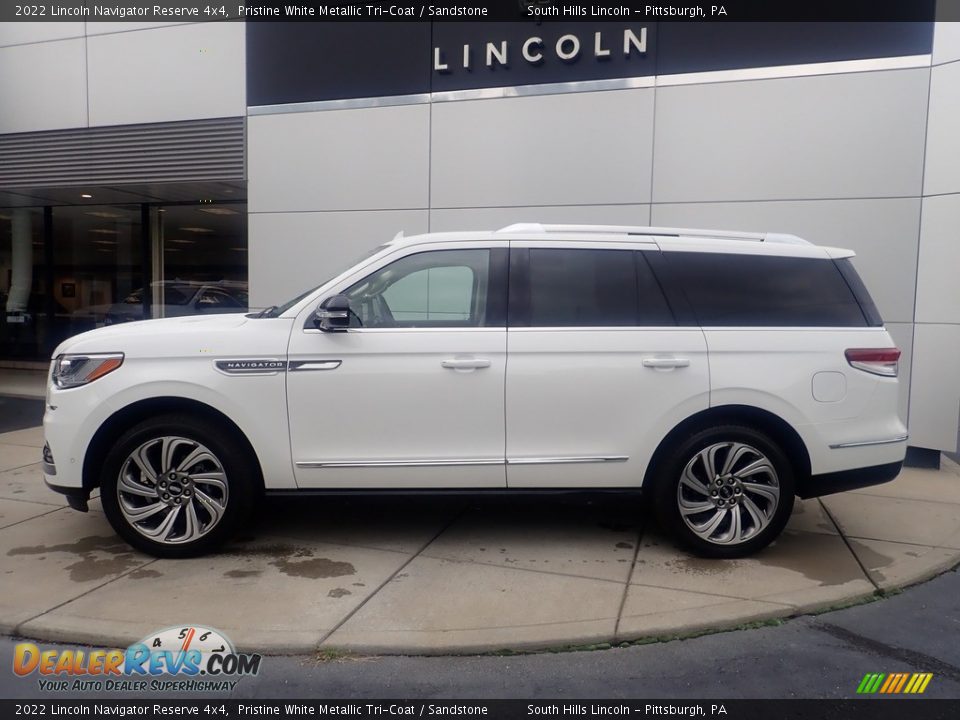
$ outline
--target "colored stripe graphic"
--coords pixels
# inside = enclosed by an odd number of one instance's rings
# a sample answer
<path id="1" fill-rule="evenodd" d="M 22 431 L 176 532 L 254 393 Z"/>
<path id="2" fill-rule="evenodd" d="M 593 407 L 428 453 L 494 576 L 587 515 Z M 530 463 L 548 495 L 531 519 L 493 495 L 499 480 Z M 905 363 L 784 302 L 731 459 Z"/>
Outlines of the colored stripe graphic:
<path id="1" fill-rule="evenodd" d="M 881 673 L 869 673 L 864 676 L 857 690 L 857 693 L 864 694 L 871 694 L 876 692 L 885 675 Z"/>
<path id="2" fill-rule="evenodd" d="M 891 692 L 900 693 L 906 683 L 907 683 L 909 676 L 907 673 L 902 673 L 899 681 L 896 685 L 896 687 L 891 690 Z"/>
<path id="3" fill-rule="evenodd" d="M 885 694 L 923 694 L 933 677 L 933 673 L 866 673 L 855 691 L 859 694 L 872 694 L 876 693 Z"/>

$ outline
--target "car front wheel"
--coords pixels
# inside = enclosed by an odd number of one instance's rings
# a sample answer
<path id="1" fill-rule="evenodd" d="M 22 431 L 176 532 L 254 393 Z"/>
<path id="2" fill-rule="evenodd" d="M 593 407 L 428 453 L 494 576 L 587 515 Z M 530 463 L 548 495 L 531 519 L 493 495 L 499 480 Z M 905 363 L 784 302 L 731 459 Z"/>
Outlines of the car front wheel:
<path id="1" fill-rule="evenodd" d="M 233 436 L 190 416 L 170 415 L 144 421 L 121 436 L 106 458 L 101 479 L 101 497 L 105 513 L 116 532 L 135 548 L 158 557 L 178 558 L 200 555 L 222 543 L 249 514 L 255 485 L 244 449 Z"/>
<path id="2" fill-rule="evenodd" d="M 746 426 L 726 425 L 701 431 L 678 446 L 667 460 L 655 488 L 658 516 L 679 541 L 699 555 L 717 558 L 743 557 L 764 548 L 779 535 L 789 518 L 793 507 L 795 482 L 792 466 L 778 445 L 764 433 Z"/>

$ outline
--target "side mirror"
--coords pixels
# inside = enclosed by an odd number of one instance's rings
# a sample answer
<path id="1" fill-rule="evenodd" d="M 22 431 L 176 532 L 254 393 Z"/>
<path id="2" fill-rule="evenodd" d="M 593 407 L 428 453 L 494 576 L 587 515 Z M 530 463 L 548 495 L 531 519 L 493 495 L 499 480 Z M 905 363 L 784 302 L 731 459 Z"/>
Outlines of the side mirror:
<path id="1" fill-rule="evenodd" d="M 328 298 L 316 309 L 314 316 L 314 323 L 319 330 L 326 332 L 339 332 L 344 331 L 350 326 L 350 308 L 349 299 L 344 295 L 336 295 Z"/>

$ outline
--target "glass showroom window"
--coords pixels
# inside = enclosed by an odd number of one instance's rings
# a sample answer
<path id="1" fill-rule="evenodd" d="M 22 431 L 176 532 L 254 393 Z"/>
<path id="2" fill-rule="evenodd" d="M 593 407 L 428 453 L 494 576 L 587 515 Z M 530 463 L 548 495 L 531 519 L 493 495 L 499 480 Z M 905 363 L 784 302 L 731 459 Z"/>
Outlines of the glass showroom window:
<path id="1" fill-rule="evenodd" d="M 44 355 L 43 339 L 48 330 L 45 310 L 47 289 L 44 268 L 43 213 L 41 208 L 0 208 L 0 360 L 19 359 L 32 359 Z"/>
<path id="2" fill-rule="evenodd" d="M 52 296 L 54 301 L 53 328 L 54 344 L 75 334 L 114 323 L 143 319 L 142 306 L 130 303 L 129 298 L 143 283 L 143 266 L 141 252 L 140 206 L 72 206 L 52 208 L 52 228 L 54 264 Z"/>
<path id="3" fill-rule="evenodd" d="M 172 317 L 190 315 L 246 312 L 248 305 L 247 221 L 246 204 L 223 204 L 201 203 L 188 205 L 170 205 L 158 209 L 158 241 L 155 246 L 154 277 L 158 279 L 151 287 L 153 317 Z"/>

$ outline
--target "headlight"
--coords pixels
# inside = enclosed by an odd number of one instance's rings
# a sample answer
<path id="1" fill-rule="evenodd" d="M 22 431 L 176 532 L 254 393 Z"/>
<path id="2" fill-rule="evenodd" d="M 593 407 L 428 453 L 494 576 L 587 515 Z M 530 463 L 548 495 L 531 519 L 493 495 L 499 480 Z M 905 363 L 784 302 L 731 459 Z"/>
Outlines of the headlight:
<path id="1" fill-rule="evenodd" d="M 84 385 L 106 375 L 121 366 L 124 358 L 123 353 L 101 353 L 99 354 L 64 354 L 57 357 L 54 361 L 52 378 L 57 387 L 64 389 L 72 388 Z"/>

